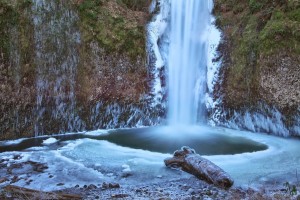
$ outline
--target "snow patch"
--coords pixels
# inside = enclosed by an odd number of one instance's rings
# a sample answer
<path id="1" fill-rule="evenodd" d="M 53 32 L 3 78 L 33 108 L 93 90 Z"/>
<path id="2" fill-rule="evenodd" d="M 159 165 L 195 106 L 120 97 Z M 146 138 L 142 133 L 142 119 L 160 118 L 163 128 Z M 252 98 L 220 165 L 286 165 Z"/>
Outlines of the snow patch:
<path id="1" fill-rule="evenodd" d="M 114 173 L 110 173 L 106 174 L 108 177 L 113 177 L 114 175 Z"/>
<path id="2" fill-rule="evenodd" d="M 42 144 L 44 145 L 48 145 L 53 144 L 59 141 L 55 138 L 51 137 L 49 138 L 45 140 L 44 139 Z"/>
<path id="3" fill-rule="evenodd" d="M 21 153 L 20 155 L 21 159 L 20 157 L 19 162 L 26 162 L 30 160 L 30 156 L 32 156 L 28 153 Z"/>
<path id="4" fill-rule="evenodd" d="M 31 147 L 26 149 L 26 150 L 31 151 L 39 151 L 48 149 L 50 147 L 45 146 L 41 146 L 39 147 Z"/>
<path id="5" fill-rule="evenodd" d="M 126 172 L 131 172 L 130 166 L 126 164 L 123 164 L 122 166 L 123 170 L 121 171 Z"/>
<path id="6" fill-rule="evenodd" d="M 16 140 L 11 140 L 0 142 L 0 145 L 3 146 L 15 145 L 19 144 L 28 138 L 21 138 Z"/>
<path id="7" fill-rule="evenodd" d="M 77 140 L 75 141 L 71 141 L 67 142 L 67 145 L 62 147 L 62 148 L 58 150 L 72 150 L 76 148 L 78 146 L 83 143 L 83 140 Z"/>
<path id="8" fill-rule="evenodd" d="M 112 129 L 97 129 L 99 130 L 90 131 L 86 132 L 85 135 L 96 136 L 108 135 L 111 130 L 114 130 Z"/>

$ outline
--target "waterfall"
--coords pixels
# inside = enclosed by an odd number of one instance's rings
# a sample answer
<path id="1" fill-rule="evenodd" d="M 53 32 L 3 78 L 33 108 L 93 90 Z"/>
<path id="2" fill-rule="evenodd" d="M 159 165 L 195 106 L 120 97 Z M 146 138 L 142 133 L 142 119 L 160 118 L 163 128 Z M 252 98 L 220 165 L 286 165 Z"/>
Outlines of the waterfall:
<path id="1" fill-rule="evenodd" d="M 205 96 L 207 88 L 207 61 L 208 35 L 211 19 L 210 11 L 211 7 L 211 1 L 207 0 L 177 0 L 171 2 L 170 32 L 169 41 L 168 70 L 169 103 L 168 120 L 169 125 L 191 125 L 197 122 L 204 123 L 206 120 L 206 115 Z"/>

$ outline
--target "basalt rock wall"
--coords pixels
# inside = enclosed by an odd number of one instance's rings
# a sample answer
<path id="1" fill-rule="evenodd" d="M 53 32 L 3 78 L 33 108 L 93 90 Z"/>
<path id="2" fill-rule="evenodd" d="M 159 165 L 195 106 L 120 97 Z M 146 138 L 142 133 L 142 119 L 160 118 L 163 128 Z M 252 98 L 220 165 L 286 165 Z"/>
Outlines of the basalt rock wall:
<path id="1" fill-rule="evenodd" d="M 150 1 L 102 0 L 79 0 L 65 1 L 43 0 L 26 0 L 16 1 L 0 0 L 0 88 L 0 140 L 35 136 L 45 134 L 53 134 L 77 131 L 92 130 L 102 128 L 133 127 L 139 125 L 150 125 L 156 123 L 157 112 L 151 107 L 150 84 L 148 65 L 151 61 L 147 58 L 146 45 L 146 31 L 145 27 L 151 17 L 148 11 Z"/>
<path id="2" fill-rule="evenodd" d="M 220 83 L 215 86 L 215 99 L 222 98 L 222 106 L 218 108 L 222 113 L 219 121 L 223 124 L 228 124 L 227 121 L 235 121 L 240 124 L 238 126 L 249 129 L 244 121 L 255 121 L 255 115 L 262 115 L 275 125 L 281 123 L 284 128 L 275 133 L 279 135 L 300 135 L 299 113 L 300 99 L 300 21 L 300 2 L 296 0 L 265 0 L 261 1 L 255 0 L 215 0 L 215 4 L 214 13 L 216 17 L 216 24 L 223 33 L 222 41 L 219 47 L 220 59 L 222 63 L 222 68 L 220 72 Z M 254 127 L 253 131 L 267 131 L 274 134 L 274 129 Z M 238 116 L 244 118 L 238 122 L 234 118 Z M 250 118 L 246 119 L 247 114 Z"/>

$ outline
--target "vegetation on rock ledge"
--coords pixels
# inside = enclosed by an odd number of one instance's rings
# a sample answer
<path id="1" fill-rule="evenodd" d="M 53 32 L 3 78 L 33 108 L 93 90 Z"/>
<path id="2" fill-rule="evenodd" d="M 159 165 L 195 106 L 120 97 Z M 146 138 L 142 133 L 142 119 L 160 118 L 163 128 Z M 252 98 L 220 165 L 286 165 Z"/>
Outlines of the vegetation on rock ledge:
<path id="1" fill-rule="evenodd" d="M 96 40 L 102 48 L 103 47 L 108 53 L 125 53 L 133 59 L 135 59 L 139 56 L 145 57 L 145 51 L 146 37 L 144 24 L 147 18 L 145 18 L 145 12 L 140 12 L 139 9 L 143 9 L 147 4 L 148 0 L 139 1 L 117 0 L 84 0 L 76 2 L 76 6 L 79 11 L 81 23 L 80 23 L 82 36 L 85 43 Z M 128 13 L 128 9 L 133 9 L 137 11 Z"/>
<path id="2" fill-rule="evenodd" d="M 137 114 L 133 113 L 134 108 L 142 110 L 146 102 L 140 102 L 148 90 L 147 79 L 146 52 L 146 39 L 145 28 L 149 15 L 146 8 L 150 0 L 76 0 L 66 1 L 46 0 L 42 1 L 24 0 L 0 0 L 0 103 L 0 139 L 9 139 L 33 136 L 38 118 L 44 125 L 44 134 L 63 132 L 106 128 L 110 126 L 109 120 L 118 119 L 106 110 L 117 109 L 119 113 L 118 120 L 119 126 L 125 126 L 130 117 L 130 126 L 143 118 L 143 112 Z M 68 92 L 74 89 L 74 105 L 65 119 L 59 113 L 54 120 L 49 111 L 60 109 L 61 105 L 70 103 L 67 95 L 62 95 L 62 102 L 58 105 L 52 103 L 55 97 L 60 97 L 58 92 Z M 66 57 L 73 59 L 67 54 L 74 51 L 74 81 L 61 82 L 60 76 L 56 76 L 57 71 L 61 74 L 64 67 L 71 67 L 64 64 Z M 39 74 L 44 77 L 39 80 L 46 80 L 44 91 L 48 90 L 49 100 L 41 102 L 41 106 L 47 110 L 39 114 L 36 109 L 37 105 L 38 79 Z M 42 43 L 44 56 L 53 55 L 54 60 L 44 62 L 50 66 L 37 64 L 39 50 L 36 46 L 37 41 Z M 37 38 L 38 27 L 34 23 L 35 16 L 44 21 L 40 24 L 47 24 L 51 19 L 54 25 L 45 26 L 45 32 L 40 32 L 41 38 Z M 39 14 L 35 12 L 36 7 L 48 6 L 51 2 L 50 11 L 41 9 Z M 60 13 L 54 14 L 52 9 L 59 9 L 66 10 L 66 16 Z M 62 41 L 60 51 L 54 41 Z M 72 46 L 68 39 L 77 39 Z M 45 13 L 51 15 L 49 19 L 43 17 Z M 69 35 L 64 34 L 64 27 Z M 73 23 L 68 26 L 64 25 L 69 22 Z M 52 69 L 52 63 L 57 64 Z M 67 14 L 72 11 L 72 16 Z M 42 2 L 46 5 L 37 4 Z"/>
<path id="3" fill-rule="evenodd" d="M 225 102 L 227 106 L 235 108 L 252 105 L 260 99 L 281 108 L 284 108 L 299 104 L 300 96 L 297 92 L 299 75 L 299 68 L 300 40 L 300 1 L 296 0 L 216 0 L 214 12 L 216 16 L 216 24 L 223 32 L 223 43 L 220 49 L 223 56 L 223 63 L 225 67 L 224 86 Z M 286 85 L 281 85 L 276 89 L 273 83 L 268 82 L 273 77 L 278 82 L 286 78 Z M 291 93 L 299 97 L 294 97 L 286 98 L 289 94 L 284 93 L 284 87 L 288 86 Z M 287 72 L 280 75 L 272 74 L 273 73 L 279 73 L 278 69 L 285 67 Z M 291 78 L 292 73 L 295 77 Z"/>
<path id="4" fill-rule="evenodd" d="M 33 40 L 32 34 L 33 32 L 32 20 L 30 15 L 31 1 L 27 0 L 12 1 L 8 0 L 0 0 L 0 82 L 0 100 L 1 104 L 0 109 L 0 138 L 5 138 L 8 134 L 13 133 L 14 137 L 18 137 L 21 132 L 30 133 L 32 129 L 32 124 L 28 115 L 34 107 L 34 99 L 33 95 L 35 94 L 34 88 L 35 70 L 32 57 L 33 51 L 31 47 Z"/>

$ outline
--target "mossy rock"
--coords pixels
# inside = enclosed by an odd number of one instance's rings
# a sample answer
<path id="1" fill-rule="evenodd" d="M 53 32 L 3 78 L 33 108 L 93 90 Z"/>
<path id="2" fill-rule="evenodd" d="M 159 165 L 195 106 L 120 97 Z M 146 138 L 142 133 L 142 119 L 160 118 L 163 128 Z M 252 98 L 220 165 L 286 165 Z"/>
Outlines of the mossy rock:
<path id="1" fill-rule="evenodd" d="M 149 6 L 151 2 L 151 0 L 117 0 L 117 4 L 118 3 L 122 5 L 126 5 L 129 9 L 143 11 L 147 11 Z"/>
<path id="2" fill-rule="evenodd" d="M 216 24 L 223 32 L 223 46 L 221 54 L 227 57 L 223 57 L 225 68 L 225 79 L 224 90 L 225 100 L 229 105 L 233 105 L 237 107 L 248 106 L 252 105 L 262 97 L 260 95 L 261 91 L 260 80 L 262 71 L 266 68 L 266 62 L 273 62 L 267 57 L 280 57 L 280 52 L 285 52 L 293 57 L 300 54 L 300 9 L 299 11 L 300 4 L 298 0 L 264 0 L 260 1 L 256 0 L 215 0 L 214 14 L 216 15 Z"/>
<path id="3" fill-rule="evenodd" d="M 129 14 L 144 15 L 146 13 L 138 13 L 133 10 L 137 9 L 134 4 L 138 3 L 134 1 L 96 0 L 86 0 L 76 5 L 80 15 L 80 23 L 79 23 L 83 37 L 84 43 L 95 40 L 109 53 L 116 53 L 125 54 L 134 60 L 141 56 L 145 58 L 145 51 L 146 37 L 144 24 L 140 23 Z M 143 5 L 145 5 L 147 1 L 143 1 Z"/>

